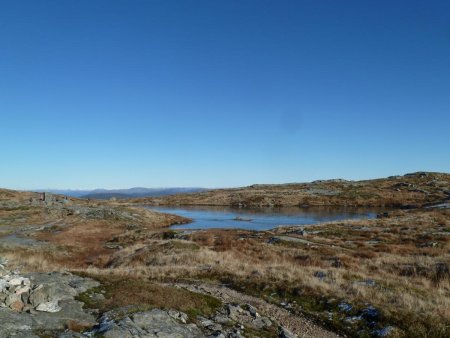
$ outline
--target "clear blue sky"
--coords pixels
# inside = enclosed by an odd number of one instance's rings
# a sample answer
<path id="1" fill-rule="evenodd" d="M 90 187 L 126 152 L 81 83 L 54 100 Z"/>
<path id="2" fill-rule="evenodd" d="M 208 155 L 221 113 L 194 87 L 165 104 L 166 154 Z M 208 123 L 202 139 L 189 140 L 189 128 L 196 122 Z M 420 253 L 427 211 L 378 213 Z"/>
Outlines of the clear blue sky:
<path id="1" fill-rule="evenodd" d="M 185 186 L 219 187 L 264 183 L 278 183 L 340 177 L 350 179 L 372 178 L 421 170 L 450 172 L 450 1 L 260 1 L 178 1 L 46 0 L 40 1 L 3 1 L 0 13 L 0 186 L 20 189 L 53 188 L 98 188 Z"/>

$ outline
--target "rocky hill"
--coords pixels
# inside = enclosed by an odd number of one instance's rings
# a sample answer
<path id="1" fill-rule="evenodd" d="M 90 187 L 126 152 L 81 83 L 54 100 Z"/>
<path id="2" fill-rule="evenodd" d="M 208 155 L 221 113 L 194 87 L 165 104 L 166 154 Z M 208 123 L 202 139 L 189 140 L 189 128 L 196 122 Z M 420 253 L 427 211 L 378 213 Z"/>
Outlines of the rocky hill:
<path id="1" fill-rule="evenodd" d="M 383 207 L 408 207 L 419 206 L 446 201 L 450 198 L 450 173 L 415 172 L 401 176 L 392 176 L 387 178 L 358 181 L 351 181 L 339 179 L 329 180 L 321 180 L 308 183 L 295 183 L 274 185 L 268 184 L 259 184 L 241 188 L 211 190 L 203 192 L 160 197 L 130 199 L 132 203 L 145 203 L 153 205 L 211 205 L 249 207 L 282 206 L 360 206 Z"/>

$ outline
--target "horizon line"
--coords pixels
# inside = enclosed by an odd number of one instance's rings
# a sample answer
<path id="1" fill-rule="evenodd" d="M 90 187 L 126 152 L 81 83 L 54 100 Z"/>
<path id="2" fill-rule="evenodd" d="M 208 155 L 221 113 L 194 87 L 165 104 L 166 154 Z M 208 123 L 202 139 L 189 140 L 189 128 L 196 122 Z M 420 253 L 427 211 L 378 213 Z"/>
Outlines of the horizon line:
<path id="1" fill-rule="evenodd" d="M 404 176 L 410 174 L 422 173 L 443 174 L 450 174 L 450 173 L 446 172 L 418 170 L 401 174 L 396 174 L 380 177 L 375 177 L 360 179 L 349 179 L 340 177 L 316 179 L 307 181 L 294 181 L 279 183 L 253 183 L 245 185 L 222 186 L 218 187 L 194 186 L 167 186 L 151 187 L 135 186 L 127 188 L 99 188 L 101 187 L 93 188 L 48 188 L 44 189 L 38 188 L 23 189 L 13 188 L 2 188 L 6 189 L 19 191 L 38 192 L 43 192 L 52 190 L 55 191 L 74 191 L 72 192 L 81 191 L 108 190 L 128 190 L 137 188 L 148 189 L 176 189 L 174 188 L 183 189 L 205 189 L 209 190 L 216 189 L 229 189 L 252 186 L 255 185 L 279 185 L 296 184 L 311 183 L 317 181 L 337 180 L 354 181 L 363 181 L 380 179 L 393 177 Z"/>

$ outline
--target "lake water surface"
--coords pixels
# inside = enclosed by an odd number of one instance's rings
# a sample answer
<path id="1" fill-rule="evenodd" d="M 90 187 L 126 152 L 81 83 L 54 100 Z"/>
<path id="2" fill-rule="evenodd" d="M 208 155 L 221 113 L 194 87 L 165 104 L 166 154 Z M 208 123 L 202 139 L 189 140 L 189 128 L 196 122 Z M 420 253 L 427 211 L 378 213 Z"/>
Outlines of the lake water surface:
<path id="1" fill-rule="evenodd" d="M 338 220 L 349 219 L 364 219 L 375 218 L 377 214 L 383 211 L 379 209 L 339 208 L 312 207 L 306 208 L 293 207 L 275 208 L 239 208 L 208 206 L 185 206 L 181 207 L 153 206 L 146 206 L 150 209 L 160 212 L 174 214 L 193 219 L 192 223 L 180 225 L 172 226 L 171 229 L 197 229 L 220 228 L 235 228 L 251 230 L 268 230 L 281 225 L 305 225 Z"/>

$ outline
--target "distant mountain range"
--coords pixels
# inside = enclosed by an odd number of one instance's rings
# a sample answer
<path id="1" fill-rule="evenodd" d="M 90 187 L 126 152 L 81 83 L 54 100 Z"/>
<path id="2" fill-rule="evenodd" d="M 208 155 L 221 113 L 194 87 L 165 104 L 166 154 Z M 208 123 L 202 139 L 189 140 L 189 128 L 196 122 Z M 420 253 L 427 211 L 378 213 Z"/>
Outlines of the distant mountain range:
<path id="1" fill-rule="evenodd" d="M 56 194 L 65 195 L 79 198 L 100 199 L 108 199 L 113 198 L 122 199 L 142 197 L 153 197 L 171 195 L 186 193 L 192 193 L 205 191 L 208 189 L 200 188 L 182 188 L 178 187 L 170 188 L 150 188 L 134 187 L 136 188 L 122 189 L 105 189 L 83 190 L 62 190 L 52 189 L 48 190 L 44 189 L 38 191 L 49 192 Z"/>

